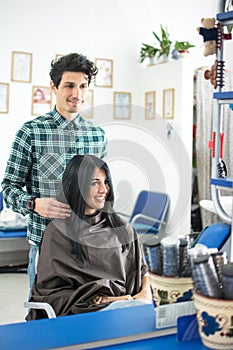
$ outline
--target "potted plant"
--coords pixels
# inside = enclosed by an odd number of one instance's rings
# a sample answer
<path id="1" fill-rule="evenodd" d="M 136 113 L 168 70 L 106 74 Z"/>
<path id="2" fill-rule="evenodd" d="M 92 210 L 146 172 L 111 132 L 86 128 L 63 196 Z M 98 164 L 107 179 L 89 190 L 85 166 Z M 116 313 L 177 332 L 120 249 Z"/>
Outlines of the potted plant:
<path id="1" fill-rule="evenodd" d="M 170 54 L 172 42 L 169 38 L 169 34 L 167 30 L 160 24 L 160 26 L 161 34 L 159 35 L 154 32 L 153 33 L 156 39 L 159 44 L 160 48 L 159 51 L 158 58 L 163 57 L 168 58 L 169 54 Z"/>
<path id="2" fill-rule="evenodd" d="M 191 44 L 187 41 L 176 41 L 174 45 L 174 50 L 178 51 L 179 52 L 188 52 L 189 48 L 195 47 L 196 46 Z"/>
<path id="3" fill-rule="evenodd" d="M 189 53 L 189 49 L 193 47 L 195 47 L 196 46 L 192 44 L 187 41 L 176 41 L 174 45 L 174 49 L 172 51 L 172 58 L 177 59 L 182 57 L 187 53 Z"/>
<path id="4" fill-rule="evenodd" d="M 154 45 L 150 45 L 145 43 L 142 43 L 142 45 L 140 53 L 140 60 L 141 64 L 148 56 L 152 65 L 151 60 L 155 58 L 159 59 L 160 57 L 164 57 L 164 55 L 167 59 L 170 53 L 172 41 L 169 39 L 169 35 L 166 29 L 161 25 L 160 24 L 161 33 L 159 34 L 152 32 L 155 38 L 156 38 L 156 42 Z"/>
<path id="5" fill-rule="evenodd" d="M 149 58 L 151 64 L 154 64 L 154 60 L 159 50 L 159 49 L 153 46 L 148 44 L 142 43 L 142 45 L 140 53 L 140 60 L 141 64 L 146 58 Z"/>

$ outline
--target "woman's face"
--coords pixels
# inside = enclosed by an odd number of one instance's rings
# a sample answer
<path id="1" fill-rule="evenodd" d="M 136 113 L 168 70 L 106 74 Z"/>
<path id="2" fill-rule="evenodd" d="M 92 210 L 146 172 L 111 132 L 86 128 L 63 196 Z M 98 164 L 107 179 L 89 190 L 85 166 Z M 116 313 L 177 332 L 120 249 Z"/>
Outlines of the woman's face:
<path id="1" fill-rule="evenodd" d="M 106 198 L 110 190 L 108 179 L 104 170 L 99 168 L 96 168 L 94 172 L 89 191 L 89 195 L 86 202 L 86 207 L 85 214 L 89 215 L 93 214 L 98 210 L 102 209 L 104 206 Z"/>

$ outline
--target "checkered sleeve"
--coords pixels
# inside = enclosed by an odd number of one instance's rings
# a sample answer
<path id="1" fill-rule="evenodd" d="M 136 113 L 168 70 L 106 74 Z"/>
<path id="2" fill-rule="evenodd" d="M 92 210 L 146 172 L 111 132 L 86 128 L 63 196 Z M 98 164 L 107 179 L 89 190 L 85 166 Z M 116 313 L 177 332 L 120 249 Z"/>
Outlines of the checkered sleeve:
<path id="1" fill-rule="evenodd" d="M 3 197 L 7 204 L 15 211 L 21 214 L 25 215 L 29 212 L 26 206 L 26 202 L 30 196 L 30 192 L 28 195 L 23 189 L 27 182 L 27 178 L 30 171 L 31 165 L 31 152 L 30 131 L 25 124 L 17 132 L 11 148 L 10 155 L 7 164 L 5 172 L 4 177 L 1 184 Z"/>
<path id="2" fill-rule="evenodd" d="M 108 141 L 105 133 L 102 129 L 104 141 L 103 142 L 102 156 L 101 157 L 103 160 L 107 155 L 107 149 Z"/>

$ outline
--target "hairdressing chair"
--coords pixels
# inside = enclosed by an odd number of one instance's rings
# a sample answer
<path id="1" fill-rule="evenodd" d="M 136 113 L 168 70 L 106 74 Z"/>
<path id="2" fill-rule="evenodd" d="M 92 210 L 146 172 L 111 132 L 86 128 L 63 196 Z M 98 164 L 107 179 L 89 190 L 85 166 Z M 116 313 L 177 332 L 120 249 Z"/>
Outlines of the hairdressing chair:
<path id="1" fill-rule="evenodd" d="M 31 302 L 27 301 L 25 302 L 24 303 L 24 307 L 30 309 L 38 309 L 45 310 L 48 316 L 48 318 L 56 318 L 56 316 L 55 312 L 53 308 L 49 303 L 41 302 Z"/>
<path id="2" fill-rule="evenodd" d="M 48 318 L 56 318 L 56 314 L 53 308 L 49 303 L 43 302 L 33 302 L 28 301 L 24 302 L 24 307 L 30 309 L 39 309 L 44 310 L 47 314 Z M 37 250 L 35 261 L 35 269 L 37 273 L 37 267 L 39 256 L 39 250 Z"/>
<path id="3" fill-rule="evenodd" d="M 206 246 L 208 248 L 216 248 L 220 251 L 226 251 L 228 256 L 229 255 L 231 231 L 231 225 L 227 223 L 223 223 L 221 222 L 219 223 L 215 223 L 208 226 L 201 232 L 195 241 L 193 245 L 194 246 L 197 244 L 202 244 Z"/>
<path id="4" fill-rule="evenodd" d="M 133 225 L 136 230 L 138 234 L 157 234 L 161 231 L 162 226 L 166 224 L 166 217 L 169 207 L 169 198 L 167 194 L 158 192 L 144 190 L 139 193 L 132 213 L 128 221 Z"/>

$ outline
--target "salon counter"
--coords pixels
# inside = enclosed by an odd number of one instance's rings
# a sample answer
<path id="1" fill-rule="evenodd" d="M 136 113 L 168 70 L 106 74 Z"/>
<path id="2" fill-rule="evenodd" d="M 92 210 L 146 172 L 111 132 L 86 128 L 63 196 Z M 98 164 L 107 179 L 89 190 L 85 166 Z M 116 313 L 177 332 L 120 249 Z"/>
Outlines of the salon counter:
<path id="1" fill-rule="evenodd" d="M 177 350 L 175 349 L 192 350 L 207 349 L 201 342 L 200 338 L 185 342 L 180 342 L 177 340 L 176 327 L 164 330 L 155 330 L 155 312 L 152 305 L 144 305 L 135 307 L 102 312 L 95 312 L 69 316 L 60 317 L 53 319 L 46 319 L 6 325 L 0 326 L 0 350 L 17 350 L 68 349 L 118 349 L 153 349 L 158 348 Z"/>

